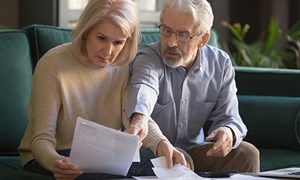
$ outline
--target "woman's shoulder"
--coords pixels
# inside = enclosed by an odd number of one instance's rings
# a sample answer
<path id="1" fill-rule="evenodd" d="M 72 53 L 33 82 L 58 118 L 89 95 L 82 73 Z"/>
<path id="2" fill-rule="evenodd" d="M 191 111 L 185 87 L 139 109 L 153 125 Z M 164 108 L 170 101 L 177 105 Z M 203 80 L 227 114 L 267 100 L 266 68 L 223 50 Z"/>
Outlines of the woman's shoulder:
<path id="1" fill-rule="evenodd" d="M 53 61 L 57 60 L 61 59 L 61 57 L 67 56 L 66 55 L 71 53 L 71 48 L 70 50 L 71 44 L 72 43 L 64 43 L 66 44 L 62 44 L 52 48 L 48 51 L 39 59 L 38 63 L 43 62 L 43 63 L 48 62 L 55 62 Z"/>
<path id="2" fill-rule="evenodd" d="M 46 58 L 50 56 L 50 57 L 53 56 L 59 56 L 64 54 L 70 51 L 71 43 L 65 43 L 60 45 L 59 45 L 52 48 L 43 55 L 42 58 Z"/>
<path id="3" fill-rule="evenodd" d="M 65 43 L 67 44 L 62 44 L 55 47 L 46 52 L 39 60 L 36 65 L 35 69 L 42 69 L 46 70 L 50 68 L 54 69 L 55 68 L 63 63 L 62 59 L 67 59 L 67 57 L 71 55 L 71 51 L 70 46 L 71 48 L 71 43 Z"/>

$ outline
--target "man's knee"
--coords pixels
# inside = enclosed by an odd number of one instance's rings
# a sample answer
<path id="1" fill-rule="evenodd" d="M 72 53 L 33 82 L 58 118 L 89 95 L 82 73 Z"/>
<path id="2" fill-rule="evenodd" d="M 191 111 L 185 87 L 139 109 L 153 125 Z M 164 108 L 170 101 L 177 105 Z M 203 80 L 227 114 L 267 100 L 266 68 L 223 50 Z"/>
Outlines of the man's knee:
<path id="1" fill-rule="evenodd" d="M 258 149 L 252 144 L 244 141 L 242 141 L 240 145 L 236 150 L 239 157 L 238 157 L 239 159 L 244 161 L 244 171 L 251 172 L 259 172 L 260 164 L 260 153 Z"/>
<path id="2" fill-rule="evenodd" d="M 258 149 L 252 144 L 244 141 L 242 141 L 240 145 L 237 149 L 239 152 L 240 153 L 247 158 L 255 159 L 259 160 L 260 153 Z"/>

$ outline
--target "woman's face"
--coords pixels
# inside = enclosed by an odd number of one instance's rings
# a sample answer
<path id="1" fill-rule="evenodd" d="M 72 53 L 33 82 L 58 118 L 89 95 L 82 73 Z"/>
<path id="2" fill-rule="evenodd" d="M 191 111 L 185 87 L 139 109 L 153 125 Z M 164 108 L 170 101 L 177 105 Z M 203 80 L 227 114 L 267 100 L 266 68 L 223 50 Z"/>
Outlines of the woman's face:
<path id="1" fill-rule="evenodd" d="M 86 47 L 87 55 L 89 59 L 89 62 L 100 68 L 103 68 L 113 63 L 120 52 L 124 46 L 128 37 L 123 34 L 119 26 L 115 25 L 115 24 L 108 20 L 106 20 L 97 24 L 87 33 L 86 42 Z"/>

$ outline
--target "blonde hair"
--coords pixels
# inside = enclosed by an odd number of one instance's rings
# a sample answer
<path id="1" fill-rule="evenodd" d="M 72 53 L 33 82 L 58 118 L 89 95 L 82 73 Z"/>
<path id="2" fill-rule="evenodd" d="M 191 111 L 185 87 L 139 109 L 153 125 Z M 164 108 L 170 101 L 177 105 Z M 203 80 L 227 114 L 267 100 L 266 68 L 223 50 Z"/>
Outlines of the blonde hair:
<path id="1" fill-rule="evenodd" d="M 72 42 L 76 53 L 83 57 L 87 57 L 86 48 L 86 41 L 85 37 L 87 32 L 100 22 L 104 20 L 108 20 L 120 27 L 124 35 L 129 36 L 123 48 L 117 57 L 113 64 L 119 66 L 129 64 L 134 58 L 136 54 L 139 40 L 140 36 L 138 15 L 136 4 L 131 0 L 90 0 L 86 7 L 80 16 L 77 24 L 73 31 L 72 38 Z"/>
<path id="2" fill-rule="evenodd" d="M 212 9 L 210 3 L 206 0 L 165 0 L 165 2 L 160 15 L 160 22 L 163 23 L 163 19 L 165 14 L 166 9 L 171 8 L 171 9 L 181 13 L 193 15 L 192 16 L 196 24 L 198 33 L 203 34 L 210 31 L 213 24 L 214 17 Z"/>

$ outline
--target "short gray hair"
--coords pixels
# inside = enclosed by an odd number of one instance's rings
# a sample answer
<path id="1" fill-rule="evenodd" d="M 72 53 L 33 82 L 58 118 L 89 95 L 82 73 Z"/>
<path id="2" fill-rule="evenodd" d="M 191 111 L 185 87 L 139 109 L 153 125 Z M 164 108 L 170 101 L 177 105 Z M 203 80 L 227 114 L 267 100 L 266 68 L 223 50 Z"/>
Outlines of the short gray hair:
<path id="1" fill-rule="evenodd" d="M 76 52 L 82 57 L 87 57 L 86 50 L 86 35 L 95 25 L 104 20 L 108 20 L 114 23 L 121 28 L 123 34 L 129 37 L 126 42 L 123 48 L 119 54 L 116 58 L 114 65 L 125 65 L 130 63 L 134 58 L 136 54 L 140 37 L 139 22 L 137 8 L 136 4 L 131 0 L 90 0 L 89 2 L 80 16 L 77 24 L 73 31 L 72 40 L 73 46 Z"/>
<path id="2" fill-rule="evenodd" d="M 210 3 L 206 0 L 165 0 L 165 2 L 160 15 L 160 22 L 162 23 L 166 9 L 171 8 L 171 9 L 184 14 L 191 14 L 196 24 L 198 33 L 202 34 L 210 31 L 213 24 L 214 17 L 212 9 Z"/>

